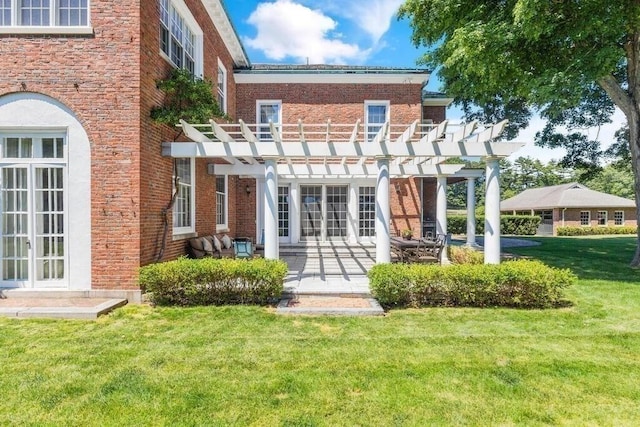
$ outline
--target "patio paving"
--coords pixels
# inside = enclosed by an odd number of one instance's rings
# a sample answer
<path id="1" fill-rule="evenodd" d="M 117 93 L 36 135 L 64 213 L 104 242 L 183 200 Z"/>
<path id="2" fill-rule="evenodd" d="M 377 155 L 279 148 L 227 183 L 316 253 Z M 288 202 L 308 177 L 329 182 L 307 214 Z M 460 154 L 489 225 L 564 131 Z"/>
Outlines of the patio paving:
<path id="1" fill-rule="evenodd" d="M 126 299 L 114 298 L 58 297 L 54 298 L 40 297 L 9 297 L 7 298 L 0 298 L 0 316 L 19 318 L 40 318 L 73 319 L 96 320 L 99 316 L 109 312 L 128 303 Z"/>

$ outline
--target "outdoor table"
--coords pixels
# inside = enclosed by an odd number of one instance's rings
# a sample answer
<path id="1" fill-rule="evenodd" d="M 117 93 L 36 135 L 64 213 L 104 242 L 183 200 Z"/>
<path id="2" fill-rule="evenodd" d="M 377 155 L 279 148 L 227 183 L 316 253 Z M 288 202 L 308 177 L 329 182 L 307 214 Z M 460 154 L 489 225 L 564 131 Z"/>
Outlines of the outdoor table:
<path id="1" fill-rule="evenodd" d="M 400 262 L 404 262 L 404 260 L 406 253 L 412 250 L 416 250 L 418 247 L 423 246 L 436 245 L 436 241 L 434 241 L 423 239 L 405 239 L 400 237 L 392 236 L 390 239 L 390 244 L 395 250 L 394 252 L 398 254 Z"/>

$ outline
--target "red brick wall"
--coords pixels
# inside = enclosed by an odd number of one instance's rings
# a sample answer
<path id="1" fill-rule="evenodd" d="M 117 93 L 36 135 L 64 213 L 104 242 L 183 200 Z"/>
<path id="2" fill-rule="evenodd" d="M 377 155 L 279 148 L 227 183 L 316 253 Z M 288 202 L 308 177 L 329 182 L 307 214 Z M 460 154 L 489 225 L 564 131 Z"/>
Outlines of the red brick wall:
<path id="1" fill-rule="evenodd" d="M 323 123 L 330 119 L 333 123 L 348 124 L 355 123 L 357 119 L 364 121 L 364 100 L 390 100 L 390 119 L 392 124 L 408 124 L 421 117 L 421 84 L 388 84 L 382 85 L 368 84 L 240 84 L 237 87 L 237 117 L 248 123 L 256 123 L 256 100 L 282 100 L 282 118 L 284 123 L 295 123 L 300 119 L 305 123 Z"/>
<path id="2" fill-rule="evenodd" d="M 423 108 L 423 119 L 431 119 L 436 124 L 440 123 L 445 120 L 446 116 L 446 112 L 445 107 L 425 106 Z"/>
<path id="3" fill-rule="evenodd" d="M 140 136 L 140 2 L 128 0 L 92 0 L 91 5 L 91 20 L 94 30 L 94 35 L 63 36 L 53 35 L 0 35 L 0 51 L 2 55 L 2 71 L 0 75 L 0 95 L 23 90 L 43 94 L 59 100 L 73 111 L 85 128 L 91 143 L 91 167 L 92 183 L 91 206 L 93 288 L 136 288 L 135 280 L 139 263 L 140 211 L 139 187 L 140 155 L 138 148 Z"/>
<path id="4" fill-rule="evenodd" d="M 178 134 L 177 129 L 166 126 L 159 126 L 152 121 L 149 115 L 152 108 L 162 104 L 163 93 L 156 88 L 156 81 L 164 78 L 170 73 L 172 66 L 160 52 L 159 28 L 159 9 L 156 1 L 144 2 L 142 15 L 148 18 L 144 20 L 141 30 L 142 50 L 141 113 L 142 143 L 140 147 L 142 160 L 141 191 L 142 208 L 141 215 L 141 245 L 140 264 L 144 265 L 154 261 L 159 251 L 163 232 L 163 219 L 162 212 L 170 202 L 172 191 L 173 159 L 161 156 L 161 143 L 174 140 Z M 204 77 L 215 83 L 217 79 L 218 57 L 222 61 L 227 71 L 227 100 L 228 114 L 233 118 L 236 109 L 235 96 L 236 89 L 233 77 L 233 60 L 200 1 L 196 0 L 186 0 L 185 2 L 204 33 L 203 47 L 204 53 Z M 216 228 L 215 177 L 207 174 L 207 164 L 214 163 L 214 159 L 197 159 L 196 164 L 196 234 L 201 235 L 214 233 Z M 185 254 L 187 235 L 174 239 L 171 225 L 173 221 L 170 209 L 168 218 L 169 230 L 163 260 L 169 260 Z M 229 208 L 229 227 L 235 228 L 235 209 Z M 229 179 L 230 205 L 235 195 L 234 180 Z M 184 141 L 184 136 L 180 136 L 177 140 Z"/>
<path id="5" fill-rule="evenodd" d="M 598 211 L 607 211 L 607 226 L 615 227 L 614 214 L 615 211 L 624 211 L 624 226 L 632 226 L 636 225 L 636 208 L 615 209 L 617 208 L 609 209 L 583 208 L 581 209 L 566 209 L 564 212 L 564 226 L 580 227 L 580 211 L 590 211 L 590 226 L 594 227 L 598 227 L 597 215 Z M 562 217 L 562 210 L 556 210 L 557 214 L 553 216 L 556 221 L 554 225 L 554 235 L 556 232 L 556 228 L 562 226 L 563 226 Z"/>

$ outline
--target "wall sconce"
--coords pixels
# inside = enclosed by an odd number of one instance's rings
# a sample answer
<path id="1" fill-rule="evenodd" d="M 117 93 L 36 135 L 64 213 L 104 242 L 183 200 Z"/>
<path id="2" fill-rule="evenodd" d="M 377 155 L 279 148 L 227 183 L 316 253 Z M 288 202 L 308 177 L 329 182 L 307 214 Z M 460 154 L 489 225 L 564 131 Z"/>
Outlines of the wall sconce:
<path id="1" fill-rule="evenodd" d="M 247 184 L 245 190 L 247 195 L 250 195 L 251 193 L 251 187 L 248 185 Z"/>

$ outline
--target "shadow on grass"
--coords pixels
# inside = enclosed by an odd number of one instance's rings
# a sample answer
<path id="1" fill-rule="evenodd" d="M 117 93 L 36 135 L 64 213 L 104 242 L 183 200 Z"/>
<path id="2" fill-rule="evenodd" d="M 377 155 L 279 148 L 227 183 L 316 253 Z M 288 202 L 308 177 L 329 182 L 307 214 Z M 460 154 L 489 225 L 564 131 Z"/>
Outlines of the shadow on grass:
<path id="1" fill-rule="evenodd" d="M 629 282 L 640 286 L 640 270 L 631 268 L 629 265 L 636 248 L 636 236 L 627 236 L 603 237 L 599 236 L 579 237 L 541 237 L 537 236 L 529 239 L 541 242 L 541 246 L 509 248 L 509 252 L 519 255 L 529 257 L 540 260 L 548 265 L 561 268 L 569 268 L 581 279 Z"/>

